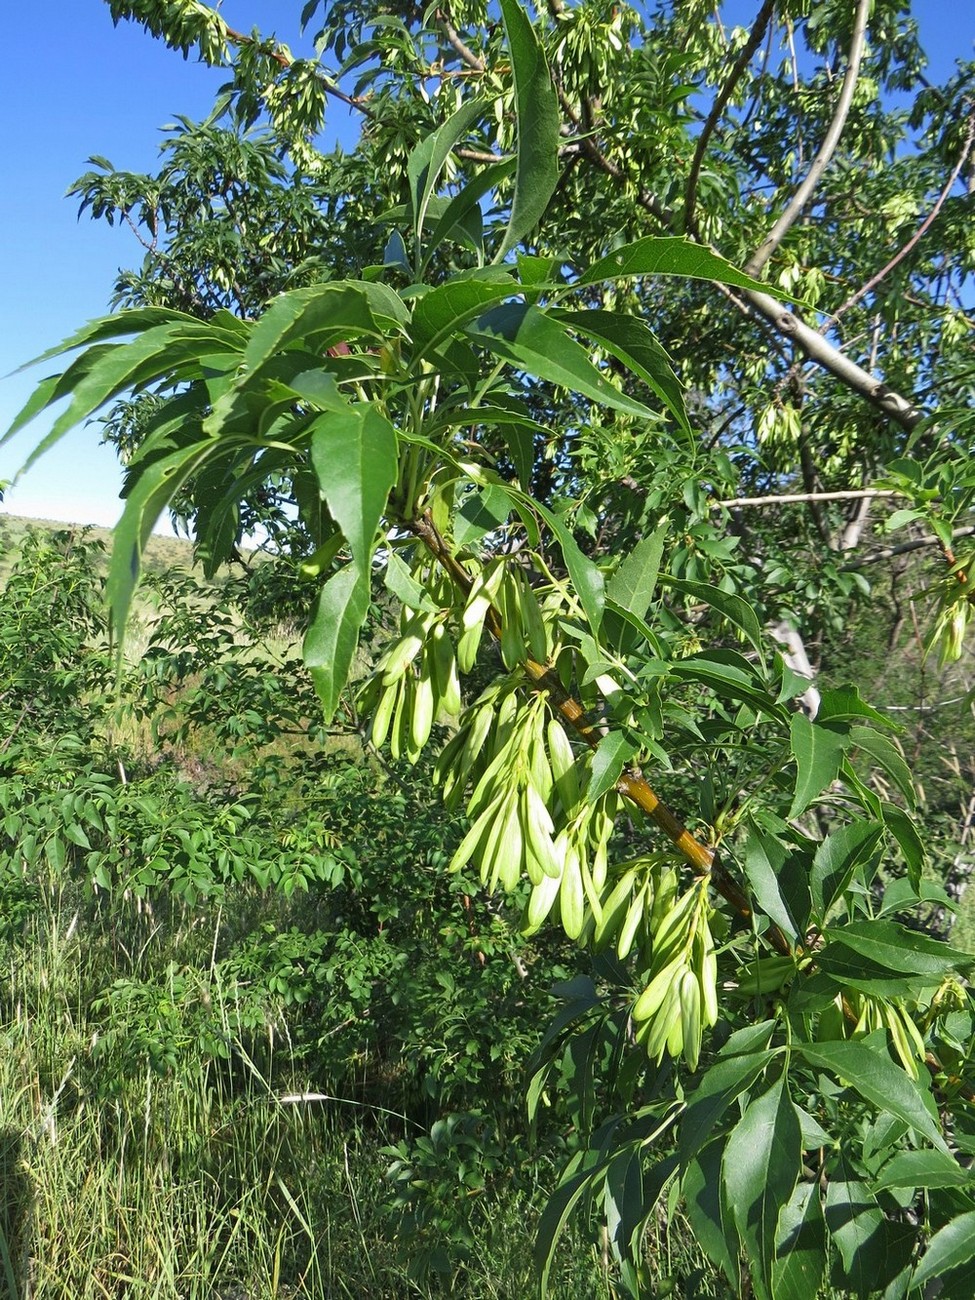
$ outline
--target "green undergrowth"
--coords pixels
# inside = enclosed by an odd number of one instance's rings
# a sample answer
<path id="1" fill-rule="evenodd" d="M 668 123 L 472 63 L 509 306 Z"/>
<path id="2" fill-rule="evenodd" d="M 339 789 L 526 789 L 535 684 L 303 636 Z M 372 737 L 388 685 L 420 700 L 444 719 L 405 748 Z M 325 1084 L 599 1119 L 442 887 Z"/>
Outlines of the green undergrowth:
<path id="1" fill-rule="evenodd" d="M 566 947 L 525 944 L 510 913 L 484 896 L 472 879 L 444 872 L 459 833 L 444 818 L 429 772 L 368 761 L 354 721 L 326 736 L 313 720 L 314 701 L 271 620 L 256 619 L 229 588 L 193 597 L 208 603 L 206 618 L 181 599 L 192 579 L 170 574 L 149 581 L 157 616 L 139 662 L 119 678 L 105 632 L 98 542 L 36 531 L 26 535 L 0 600 L 0 841 L 0 1273 L 9 1296 L 39 1298 L 127 1296 L 219 1300 L 456 1295 L 522 1297 L 532 1292 L 534 1227 L 574 1132 L 563 1116 L 530 1135 L 523 1107 L 525 1067 L 551 1009 L 550 986 L 572 974 L 580 958 Z M 610 1297 L 613 1269 L 599 1248 L 580 1239 L 564 1253 L 555 1295 Z"/>

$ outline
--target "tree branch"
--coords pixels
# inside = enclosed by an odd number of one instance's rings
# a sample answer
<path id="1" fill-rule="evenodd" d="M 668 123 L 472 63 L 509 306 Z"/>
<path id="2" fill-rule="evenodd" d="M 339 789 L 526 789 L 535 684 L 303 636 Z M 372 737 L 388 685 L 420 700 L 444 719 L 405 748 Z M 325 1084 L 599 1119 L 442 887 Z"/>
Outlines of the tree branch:
<path id="1" fill-rule="evenodd" d="M 769 234 L 744 268 L 749 275 L 757 276 L 775 251 L 810 199 L 838 144 L 850 109 L 862 59 L 871 0 L 859 0 L 854 22 L 846 72 L 832 120 L 820 148 L 807 174 Z"/>
<path id="2" fill-rule="evenodd" d="M 975 136 L 975 109 L 969 116 L 966 138 L 959 158 L 945 186 L 933 205 L 931 211 L 916 232 L 888 263 L 865 284 L 847 299 L 825 323 L 820 326 L 819 332 L 825 334 L 837 323 L 841 316 L 869 293 L 908 256 L 933 223 L 950 194 L 971 151 Z"/>
<path id="3" fill-rule="evenodd" d="M 904 495 L 897 490 L 877 489 L 872 488 L 829 492 L 811 492 L 753 497 L 745 497 L 713 502 L 709 508 L 715 510 L 724 508 L 759 507 L 800 503 L 847 500 L 859 500 L 877 497 L 892 497 Z"/>
<path id="4" fill-rule="evenodd" d="M 891 547 L 877 549 L 839 567 L 841 572 L 855 571 L 862 567 L 876 563 L 921 549 L 933 546 L 943 547 L 941 540 L 934 535 L 910 540 Z M 975 525 L 970 525 L 952 531 L 952 541 L 962 538 L 975 535 Z"/>
<path id="5" fill-rule="evenodd" d="M 483 74 L 486 70 L 486 64 L 468 47 L 450 21 L 444 10 L 438 9 L 437 16 L 440 27 L 446 39 L 467 67 L 476 72 Z"/>
<path id="6" fill-rule="evenodd" d="M 776 0 L 765 0 L 756 18 L 746 43 L 742 48 L 710 111 L 698 139 L 690 170 L 685 201 L 683 225 L 685 230 L 689 229 L 693 221 L 700 171 L 710 138 L 733 92 L 753 55 L 761 43 L 772 17 Z"/>

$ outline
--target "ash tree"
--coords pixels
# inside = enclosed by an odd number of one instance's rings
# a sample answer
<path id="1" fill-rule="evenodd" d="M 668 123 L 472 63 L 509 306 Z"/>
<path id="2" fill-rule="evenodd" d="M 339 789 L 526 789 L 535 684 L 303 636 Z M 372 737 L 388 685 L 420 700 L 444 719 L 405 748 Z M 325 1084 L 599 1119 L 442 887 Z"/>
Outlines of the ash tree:
<path id="1" fill-rule="evenodd" d="M 970 1296 L 974 1263 L 971 957 L 924 932 L 925 916 L 945 895 L 926 870 L 928 836 L 894 721 L 849 683 L 812 692 L 805 646 L 874 600 L 867 578 L 895 555 L 911 554 L 929 654 L 957 662 L 972 613 L 971 339 L 973 64 L 932 86 L 909 9 L 897 1 L 762 4 L 746 29 L 697 2 L 634 9 L 593 3 L 408 6 L 308 2 L 299 16 L 319 53 L 299 59 L 276 37 L 239 33 L 199 0 L 108 0 L 112 12 L 230 76 L 211 118 L 172 129 L 156 176 L 123 173 L 98 157 L 75 187 L 86 210 L 130 225 L 145 248 L 141 269 L 119 275 L 116 314 L 94 321 L 46 356 L 79 355 L 40 385 L 11 432 L 53 401 L 70 400 L 30 460 L 101 408 L 128 461 L 124 511 L 116 532 L 110 583 L 113 624 L 122 635 L 149 530 L 167 507 L 181 512 L 209 566 L 219 566 L 259 520 L 318 590 L 303 650 L 326 718 L 350 710 L 392 758 L 414 761 L 433 743 L 446 805 L 466 809 L 468 830 L 452 860 L 519 911 L 527 935 L 555 925 L 594 954 L 592 977 L 572 982 L 536 1056 L 526 1098 L 533 1114 L 563 1085 L 586 1133 L 540 1221 L 538 1257 L 542 1293 L 562 1228 L 576 1209 L 603 1220 L 622 1288 L 637 1298 L 652 1293 L 641 1245 L 650 1216 L 682 1206 L 700 1246 L 733 1287 L 780 1300 L 817 1293 Z M 375 583 L 384 583 L 400 612 L 381 656 L 350 686 Z M 323 129 L 336 108 L 362 120 L 354 152 L 322 152 Z"/>

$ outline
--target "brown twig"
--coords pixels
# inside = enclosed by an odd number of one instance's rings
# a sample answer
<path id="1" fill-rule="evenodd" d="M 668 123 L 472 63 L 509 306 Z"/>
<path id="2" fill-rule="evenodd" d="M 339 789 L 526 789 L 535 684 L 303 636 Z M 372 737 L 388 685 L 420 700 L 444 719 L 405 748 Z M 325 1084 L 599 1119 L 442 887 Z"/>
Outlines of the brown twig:
<path id="1" fill-rule="evenodd" d="M 712 134 L 733 92 L 753 55 L 761 43 L 773 15 L 776 0 L 765 0 L 755 20 L 750 33 L 714 103 L 698 138 L 690 169 L 685 200 L 683 225 L 685 230 L 690 229 L 693 219 L 701 167 Z"/>

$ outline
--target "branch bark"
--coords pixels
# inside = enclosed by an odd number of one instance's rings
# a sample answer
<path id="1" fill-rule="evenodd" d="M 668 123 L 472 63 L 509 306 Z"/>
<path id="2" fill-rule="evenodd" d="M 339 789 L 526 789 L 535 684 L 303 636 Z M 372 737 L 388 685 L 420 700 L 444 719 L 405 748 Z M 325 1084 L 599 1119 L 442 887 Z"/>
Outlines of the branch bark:
<path id="1" fill-rule="evenodd" d="M 744 268 L 749 275 L 756 276 L 762 270 L 810 199 L 838 144 L 847 119 L 859 73 L 865 42 L 867 22 L 872 0 L 859 0 L 854 21 L 846 72 L 832 120 L 818 152 L 806 176 L 768 235 Z"/>

